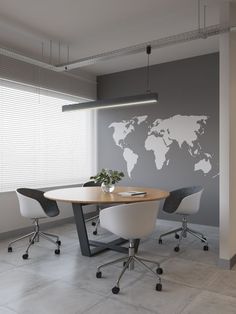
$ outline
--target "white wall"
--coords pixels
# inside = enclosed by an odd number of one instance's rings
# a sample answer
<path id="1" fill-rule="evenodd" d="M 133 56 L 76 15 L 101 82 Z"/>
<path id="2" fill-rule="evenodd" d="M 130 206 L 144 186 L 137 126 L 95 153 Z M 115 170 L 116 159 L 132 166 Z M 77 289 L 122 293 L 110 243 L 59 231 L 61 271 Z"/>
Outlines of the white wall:
<path id="1" fill-rule="evenodd" d="M 4 56 L 0 56 L 0 78 L 2 78 L 27 84 L 32 85 L 40 86 L 40 87 L 52 90 L 85 98 L 92 99 L 96 99 L 97 95 L 97 91 L 96 78 L 94 75 L 88 75 L 82 74 L 78 77 L 73 76 L 68 72 L 57 72 L 40 68 L 27 63 Z"/>
<path id="2" fill-rule="evenodd" d="M 232 259 L 236 257 L 236 210 L 236 195 L 235 191 L 236 183 L 236 104 L 236 32 L 232 30 L 232 32 L 220 35 L 220 262 L 222 266 L 231 267 Z M 236 4 L 227 3 L 222 6 L 221 15 L 221 22 L 236 24 Z"/>

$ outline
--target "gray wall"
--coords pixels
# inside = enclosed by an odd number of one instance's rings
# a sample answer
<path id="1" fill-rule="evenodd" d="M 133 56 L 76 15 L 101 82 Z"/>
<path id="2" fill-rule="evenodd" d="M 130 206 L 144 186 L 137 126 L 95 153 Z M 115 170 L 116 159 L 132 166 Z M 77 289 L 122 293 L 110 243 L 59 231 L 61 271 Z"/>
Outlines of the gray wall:
<path id="1" fill-rule="evenodd" d="M 170 190 L 185 186 L 199 184 L 205 187 L 199 213 L 191 218 L 191 222 L 213 225 L 218 225 L 219 221 L 219 57 L 217 53 L 157 65 L 150 67 L 150 79 L 151 91 L 159 93 L 159 103 L 154 105 L 146 105 L 113 109 L 105 109 L 97 111 L 98 161 L 98 169 L 103 167 L 125 171 L 125 178 L 121 183 L 125 185 L 157 187 Z M 200 154 L 190 153 L 191 148 L 186 143 L 180 148 L 174 140 L 170 146 L 165 158 L 170 162 L 164 164 L 162 168 L 157 170 L 153 151 L 146 150 L 144 144 L 151 126 L 156 119 L 167 119 L 176 115 L 197 116 L 207 116 L 206 125 L 201 122 L 204 132 L 198 134 L 198 139 L 194 147 L 199 150 Z M 98 98 L 108 98 L 145 93 L 146 81 L 146 68 L 140 68 L 134 70 L 126 71 L 98 77 Z M 115 144 L 113 137 L 114 128 L 109 126 L 115 122 L 122 122 L 127 128 L 131 126 L 135 128 L 135 132 L 130 132 L 120 144 L 122 148 Z M 123 157 L 124 148 L 130 148 L 139 158 L 129 178 L 127 171 L 127 165 Z M 202 171 L 194 171 L 194 165 L 203 157 L 205 152 L 211 155 L 210 163 L 213 167 L 207 174 Z M 161 212 L 159 218 L 168 219 L 179 219 L 173 215 L 168 215 Z M 134 117 L 147 115 L 146 120 L 139 124 Z M 190 129 L 184 124 L 177 128 L 183 128 L 187 136 Z"/>

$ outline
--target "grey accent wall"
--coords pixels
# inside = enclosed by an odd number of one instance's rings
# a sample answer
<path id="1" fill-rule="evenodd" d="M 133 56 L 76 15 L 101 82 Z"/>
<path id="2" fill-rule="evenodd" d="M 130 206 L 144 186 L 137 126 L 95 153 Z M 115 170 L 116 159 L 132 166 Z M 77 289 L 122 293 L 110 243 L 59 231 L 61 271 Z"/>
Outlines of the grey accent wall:
<path id="1" fill-rule="evenodd" d="M 204 189 L 201 205 L 199 213 L 190 218 L 192 222 L 211 225 L 218 225 L 219 221 L 219 55 L 217 53 L 151 66 L 150 71 L 150 83 L 152 92 L 159 92 L 159 103 L 154 105 L 146 105 L 120 108 L 116 109 L 103 109 L 97 111 L 98 163 L 98 169 L 103 167 L 125 171 L 125 178 L 121 183 L 125 185 L 156 187 L 169 190 L 192 185 L 202 185 Z M 158 125 L 162 120 L 167 119 L 176 115 L 189 116 L 189 120 L 193 116 L 207 116 L 206 123 L 199 118 L 200 129 L 198 131 L 197 138 L 192 148 L 184 142 L 180 148 L 178 142 L 173 140 L 170 146 L 166 142 L 168 149 L 163 166 L 158 170 L 156 166 L 154 152 L 145 149 L 145 142 L 153 124 Z M 102 99 L 144 93 L 146 88 L 146 67 L 133 70 L 126 71 L 98 77 L 98 98 Z M 124 139 L 116 143 L 113 138 L 114 128 L 109 126 L 115 122 L 122 122 L 127 131 L 129 127 L 134 128 Z M 139 158 L 131 173 L 131 179 L 128 175 L 127 164 L 123 155 L 125 148 L 129 148 Z M 199 171 L 194 171 L 196 163 L 201 159 L 207 161 L 207 155 L 212 168 L 206 173 Z M 160 218 L 169 219 L 179 219 L 174 215 L 170 215 L 160 212 Z M 189 126 L 184 124 L 179 126 L 188 137 Z M 142 123 L 136 117 L 148 116 Z M 160 131 L 158 135 L 160 139 L 162 135 Z M 166 129 L 162 132 L 170 132 Z"/>

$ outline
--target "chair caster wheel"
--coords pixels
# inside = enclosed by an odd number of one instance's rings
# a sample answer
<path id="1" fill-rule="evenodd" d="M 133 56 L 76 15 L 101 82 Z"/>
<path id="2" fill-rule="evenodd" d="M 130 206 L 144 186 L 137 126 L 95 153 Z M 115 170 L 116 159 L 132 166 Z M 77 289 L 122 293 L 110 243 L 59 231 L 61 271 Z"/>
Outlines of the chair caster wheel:
<path id="1" fill-rule="evenodd" d="M 160 243 L 158 244 L 162 244 L 162 239 L 160 238 L 158 242 Z"/>
<path id="2" fill-rule="evenodd" d="M 205 245 L 203 248 L 204 251 L 208 251 L 209 249 L 208 245 Z"/>
<path id="3" fill-rule="evenodd" d="M 156 273 L 159 275 L 162 275 L 163 273 L 163 269 L 159 267 L 156 269 Z"/>
<path id="4" fill-rule="evenodd" d="M 175 239 L 179 239 L 179 235 L 177 234 L 175 234 Z"/>
<path id="5" fill-rule="evenodd" d="M 53 252 L 57 255 L 61 254 L 60 253 L 60 249 L 57 249 Z"/>
<path id="6" fill-rule="evenodd" d="M 175 247 L 174 250 L 175 252 L 179 252 L 180 249 L 179 246 Z"/>
<path id="7" fill-rule="evenodd" d="M 100 271 L 99 270 L 96 274 L 96 278 L 101 278 L 102 276 L 102 272 Z"/>
<path id="8" fill-rule="evenodd" d="M 61 241 L 59 240 L 55 242 L 60 246 L 61 246 Z"/>
<path id="9" fill-rule="evenodd" d="M 24 260 L 28 259 L 28 254 L 26 253 L 27 254 L 23 254 L 22 257 Z"/>
<path id="10" fill-rule="evenodd" d="M 126 262 L 124 260 L 123 265 L 124 268 L 126 266 Z"/>
<path id="11" fill-rule="evenodd" d="M 13 252 L 12 247 L 8 247 L 8 252 L 12 252 L 12 250 Z"/>
<path id="12" fill-rule="evenodd" d="M 97 230 L 93 231 L 93 235 L 97 235 L 97 231 L 95 231 Z"/>
<path id="13" fill-rule="evenodd" d="M 92 222 L 91 224 L 92 226 L 96 226 L 96 222 Z"/>
<path id="14" fill-rule="evenodd" d="M 163 284 L 160 283 L 156 284 L 156 291 L 162 291 L 162 285 Z"/>
<path id="15" fill-rule="evenodd" d="M 116 286 L 112 288 L 112 293 L 114 294 L 118 294 L 120 292 L 120 288 Z"/>

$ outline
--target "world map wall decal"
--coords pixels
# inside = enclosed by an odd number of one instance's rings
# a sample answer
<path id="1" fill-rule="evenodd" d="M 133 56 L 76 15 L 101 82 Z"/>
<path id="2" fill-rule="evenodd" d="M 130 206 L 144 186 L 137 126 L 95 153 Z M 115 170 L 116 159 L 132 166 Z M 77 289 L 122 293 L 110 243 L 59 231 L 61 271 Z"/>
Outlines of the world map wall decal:
<path id="1" fill-rule="evenodd" d="M 173 145 L 177 145 L 180 150 L 185 150 L 189 156 L 194 160 L 193 171 L 198 172 L 205 176 L 212 175 L 212 171 L 213 155 L 209 152 L 202 149 L 201 140 L 202 137 L 205 133 L 209 117 L 204 115 L 175 115 L 165 119 L 157 119 L 149 124 L 148 120 L 148 115 L 144 115 L 140 116 L 135 116 L 130 119 L 111 123 L 108 127 L 113 129 L 113 138 L 114 142 L 122 151 L 123 157 L 126 163 L 127 171 L 129 177 L 132 178 L 132 173 L 140 157 L 134 150 L 134 148 L 129 140 L 130 134 L 135 134 L 141 126 L 145 125 L 146 134 L 144 142 L 142 144 L 146 151 L 150 151 L 154 154 L 155 166 L 157 171 L 162 169 L 168 167 L 171 157 L 169 153 Z"/>

